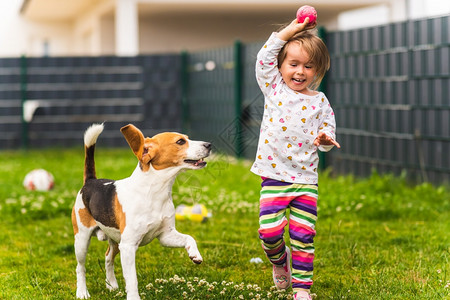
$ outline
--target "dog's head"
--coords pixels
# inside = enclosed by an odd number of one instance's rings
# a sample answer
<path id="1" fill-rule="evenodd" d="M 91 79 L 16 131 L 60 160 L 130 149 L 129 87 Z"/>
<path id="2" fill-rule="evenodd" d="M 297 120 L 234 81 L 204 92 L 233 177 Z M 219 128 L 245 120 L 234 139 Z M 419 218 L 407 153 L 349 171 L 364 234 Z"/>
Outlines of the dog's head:
<path id="1" fill-rule="evenodd" d="M 206 162 L 203 159 L 209 156 L 211 149 L 211 143 L 200 141 L 192 141 L 185 135 L 179 133 L 171 132 L 161 133 L 156 135 L 151 138 L 145 137 L 140 130 L 133 125 L 129 124 L 121 128 L 121 131 L 135 155 L 139 161 L 140 167 L 144 172 L 149 170 L 150 166 L 157 170 L 175 167 L 182 169 L 200 169 L 206 166 Z"/>

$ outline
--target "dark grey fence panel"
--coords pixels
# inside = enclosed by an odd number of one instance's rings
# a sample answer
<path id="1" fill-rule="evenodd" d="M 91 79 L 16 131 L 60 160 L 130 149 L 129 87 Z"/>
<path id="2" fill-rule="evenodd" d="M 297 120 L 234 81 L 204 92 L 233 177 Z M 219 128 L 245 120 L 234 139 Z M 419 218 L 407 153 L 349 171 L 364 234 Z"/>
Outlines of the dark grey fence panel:
<path id="1" fill-rule="evenodd" d="M 21 114 L 21 64 L 19 58 L 0 59 L 0 141 L 0 148 L 16 148 L 20 146 Z"/>
<path id="2" fill-rule="evenodd" d="M 243 139 L 245 142 L 243 156 L 250 159 L 254 159 L 257 148 L 264 105 L 264 98 L 255 78 L 255 66 L 257 53 L 263 45 L 263 41 L 258 43 L 248 44 L 243 48 L 243 102 L 242 104 L 244 113 L 243 118 Z"/>
<path id="3" fill-rule="evenodd" d="M 381 172 L 406 173 L 411 178 L 419 181 L 426 180 L 438 183 L 448 182 L 450 178 L 450 98 L 449 94 L 450 76 L 450 50 L 449 16 L 430 19 L 412 21 L 349 31 L 328 33 L 327 42 L 332 58 L 332 66 L 329 73 L 327 90 L 336 112 L 339 139 L 342 146 L 341 150 L 332 152 L 332 165 L 334 170 L 340 173 L 352 173 L 363 176 L 369 175 L 374 168 Z"/>
<path id="4" fill-rule="evenodd" d="M 115 146 L 126 145 L 119 129 L 123 125 L 134 122 L 147 136 L 163 131 L 181 131 L 181 99 L 180 78 L 181 64 L 179 55 L 155 55 L 153 56 L 121 57 L 108 56 L 100 57 L 54 57 L 11 59 L 0 59 L 0 149 L 16 148 L 21 145 L 29 147 L 67 146 L 81 144 L 84 130 L 93 122 L 106 122 L 106 130 L 102 136 L 104 145 Z M 22 102 L 28 117 L 26 123 L 22 119 Z"/>
<path id="5" fill-rule="evenodd" d="M 190 134 L 191 138 L 212 142 L 215 147 L 221 151 L 227 153 L 232 154 L 236 154 L 236 124 L 237 120 L 236 111 L 236 101 L 234 91 L 235 68 L 234 51 L 233 47 L 213 50 L 189 54 L 186 67 L 188 84 L 186 94 L 187 99 L 188 121 L 186 125 L 186 131 Z"/>
<path id="6" fill-rule="evenodd" d="M 264 99 L 257 84 L 254 71 L 257 51 L 258 53 L 261 43 L 242 45 L 238 42 L 232 47 L 188 54 L 186 70 L 186 80 L 188 84 L 186 95 L 188 114 L 187 131 L 194 137 L 211 141 L 219 151 L 238 156 L 253 159 L 256 151 Z M 212 70 L 207 68 L 213 66 Z"/>
<path id="7" fill-rule="evenodd" d="M 140 125 L 144 133 L 149 136 L 165 131 L 171 131 L 182 132 L 182 108 L 181 101 L 182 94 L 181 83 L 182 85 L 181 76 L 182 67 L 180 55 L 173 54 L 171 55 L 160 55 L 144 56 L 140 57 L 140 64 L 143 69 L 143 77 L 142 98 L 144 102 L 144 107 L 140 108 L 143 114 L 143 119 Z"/>

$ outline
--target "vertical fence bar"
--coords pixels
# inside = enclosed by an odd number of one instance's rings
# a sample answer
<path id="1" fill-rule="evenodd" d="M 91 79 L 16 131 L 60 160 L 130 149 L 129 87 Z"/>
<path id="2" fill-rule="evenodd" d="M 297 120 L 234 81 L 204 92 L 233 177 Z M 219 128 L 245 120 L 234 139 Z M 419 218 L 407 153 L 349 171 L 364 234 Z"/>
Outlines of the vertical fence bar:
<path id="1" fill-rule="evenodd" d="M 189 77 L 188 70 L 189 72 L 188 61 L 188 57 L 189 55 L 187 51 L 182 51 L 180 55 L 181 57 L 181 89 L 182 121 L 182 132 L 189 133 L 190 127 L 189 109 L 188 96 L 188 83 Z"/>
<path id="2" fill-rule="evenodd" d="M 243 150 L 242 137 L 242 85 L 242 44 L 238 39 L 234 45 L 234 89 L 235 111 L 235 124 L 236 130 L 235 149 L 235 153 L 238 158 L 242 157 Z"/>
<path id="3" fill-rule="evenodd" d="M 21 101 L 21 106 L 22 110 L 21 123 L 22 127 L 21 138 L 21 144 L 23 149 L 27 150 L 29 145 L 28 134 L 28 123 L 25 119 L 24 108 L 25 103 L 27 99 L 27 59 L 25 55 L 22 55 L 20 61 L 20 79 Z"/>
<path id="4" fill-rule="evenodd" d="M 318 151 L 319 161 L 319 168 L 320 170 L 324 170 L 327 166 L 327 160 L 326 155 L 324 152 Z M 322 92 L 326 95 L 327 79 L 328 75 L 325 75 L 318 89 L 318 90 Z M 324 27 L 319 27 L 318 30 L 318 35 L 326 44 L 326 31 Z"/>

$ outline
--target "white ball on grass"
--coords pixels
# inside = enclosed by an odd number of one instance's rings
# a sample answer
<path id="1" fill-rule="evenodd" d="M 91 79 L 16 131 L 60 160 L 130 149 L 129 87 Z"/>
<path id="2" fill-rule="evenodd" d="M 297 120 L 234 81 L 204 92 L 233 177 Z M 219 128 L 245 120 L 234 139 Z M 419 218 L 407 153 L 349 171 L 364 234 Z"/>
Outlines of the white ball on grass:
<path id="1" fill-rule="evenodd" d="M 45 191 L 51 190 L 54 186 L 54 179 L 53 175 L 49 172 L 43 169 L 37 169 L 30 171 L 25 177 L 23 182 L 23 186 L 28 190 Z"/>

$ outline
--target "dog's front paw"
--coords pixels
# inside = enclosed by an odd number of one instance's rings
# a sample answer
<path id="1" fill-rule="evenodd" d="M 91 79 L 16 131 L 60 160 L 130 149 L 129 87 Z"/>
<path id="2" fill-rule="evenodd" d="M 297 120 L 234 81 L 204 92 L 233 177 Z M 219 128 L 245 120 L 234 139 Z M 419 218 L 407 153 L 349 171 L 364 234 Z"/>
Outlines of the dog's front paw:
<path id="1" fill-rule="evenodd" d="M 107 279 L 106 282 L 106 286 L 109 291 L 113 291 L 117 289 L 119 288 L 117 287 L 119 287 L 117 282 L 114 277 L 114 280 L 108 281 Z"/>
<path id="2" fill-rule="evenodd" d="M 202 257 L 198 252 L 198 255 L 194 256 L 189 256 L 192 261 L 197 264 L 201 264 L 203 261 Z"/>
<path id="3" fill-rule="evenodd" d="M 137 292 L 135 293 L 127 293 L 127 300 L 139 300 L 141 299 L 138 293 Z"/>
<path id="4" fill-rule="evenodd" d="M 88 293 L 87 289 L 77 289 L 77 291 L 76 295 L 77 299 L 86 299 L 90 298 L 90 294 Z"/>
<path id="5" fill-rule="evenodd" d="M 197 264 L 201 264 L 203 261 L 203 259 L 196 246 L 195 245 L 193 246 L 186 246 L 186 249 L 188 253 L 189 257 L 193 262 Z"/>
<path id="6" fill-rule="evenodd" d="M 188 253 L 189 257 L 194 263 L 199 264 L 203 262 L 203 259 L 197 247 L 197 245 L 195 241 L 191 236 L 187 236 L 186 244 L 185 248 Z"/>

